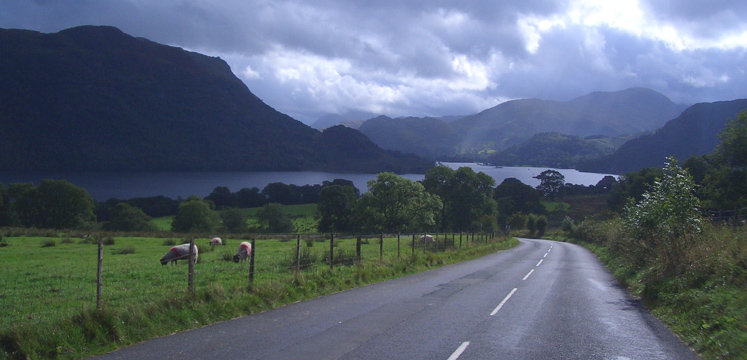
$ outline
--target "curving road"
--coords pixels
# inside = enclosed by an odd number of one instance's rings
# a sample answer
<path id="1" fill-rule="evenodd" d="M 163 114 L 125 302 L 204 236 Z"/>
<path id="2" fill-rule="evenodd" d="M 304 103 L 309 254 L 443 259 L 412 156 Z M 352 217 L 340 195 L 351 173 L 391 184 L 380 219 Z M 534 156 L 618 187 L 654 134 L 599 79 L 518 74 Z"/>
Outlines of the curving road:
<path id="1" fill-rule="evenodd" d="M 520 239 L 518 247 L 473 260 L 402 278 L 360 288 L 153 340 L 95 358 L 97 359 L 445 359 L 698 359 L 695 354 L 621 288 L 592 253 L 577 245 L 543 240 Z"/>

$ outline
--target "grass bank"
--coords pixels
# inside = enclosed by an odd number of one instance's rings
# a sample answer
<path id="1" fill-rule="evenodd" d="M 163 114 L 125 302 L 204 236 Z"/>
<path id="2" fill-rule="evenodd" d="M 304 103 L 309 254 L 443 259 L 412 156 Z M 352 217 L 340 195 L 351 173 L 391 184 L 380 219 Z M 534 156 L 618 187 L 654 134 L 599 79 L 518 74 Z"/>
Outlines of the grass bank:
<path id="1" fill-rule="evenodd" d="M 682 267 L 676 272 L 666 272 L 656 263 L 634 265 L 624 254 L 624 248 L 619 247 L 620 235 L 619 224 L 614 221 L 600 222 L 586 221 L 576 225 L 564 236 L 559 236 L 555 239 L 579 243 L 594 252 L 616 278 L 618 282 L 634 296 L 642 300 L 646 307 L 704 359 L 747 359 L 747 287 L 747 227 L 708 226 L 695 243 L 680 259 Z"/>
<path id="2" fill-rule="evenodd" d="M 364 249 L 364 260 L 355 265 L 330 267 L 323 262 L 321 256 L 300 273 L 289 270 L 287 262 L 292 242 L 276 240 L 258 244 L 258 276 L 253 283 L 246 280 L 247 265 L 225 261 L 227 249 L 203 247 L 196 268 L 196 291 L 189 295 L 183 287 L 171 288 L 167 285 L 176 282 L 183 283 L 185 265 L 162 266 L 156 261 L 170 246 L 170 239 L 114 238 L 112 244 L 105 248 L 105 255 L 109 260 L 104 278 L 109 279 L 105 304 L 99 309 L 85 299 L 80 309 L 63 313 L 55 311 L 24 325 L 22 318 L 15 325 L 6 323 L 0 331 L 0 359 L 81 358 L 110 351 L 155 337 L 263 311 L 295 302 L 467 260 L 512 247 L 519 243 L 514 239 L 495 240 L 488 243 L 466 243 L 462 249 L 433 252 L 419 250 L 411 254 L 408 247 L 399 258 L 392 242 L 385 238 L 386 256 L 380 258 L 377 240 L 367 241 L 369 249 Z M 78 242 L 57 242 L 52 246 L 42 246 L 52 239 L 38 238 L 6 238 L 0 256 L 11 274 L 19 274 L 11 281 L 20 282 L 20 288 L 35 288 L 36 302 L 55 304 L 59 299 L 82 301 L 74 296 L 64 295 L 67 291 L 84 294 L 91 294 L 90 276 L 66 277 L 65 273 L 89 272 L 91 253 L 94 245 Z M 8 307 L 22 306 L 11 302 L 10 297 L 27 297 L 31 294 L 30 293 L 2 293 Z M 29 270 L 23 259 L 26 255 L 38 260 Z M 306 248 L 324 252 L 329 250 L 311 242 Z M 133 251 L 117 251 L 118 247 L 135 249 Z M 341 241 L 339 246 L 350 246 Z"/>

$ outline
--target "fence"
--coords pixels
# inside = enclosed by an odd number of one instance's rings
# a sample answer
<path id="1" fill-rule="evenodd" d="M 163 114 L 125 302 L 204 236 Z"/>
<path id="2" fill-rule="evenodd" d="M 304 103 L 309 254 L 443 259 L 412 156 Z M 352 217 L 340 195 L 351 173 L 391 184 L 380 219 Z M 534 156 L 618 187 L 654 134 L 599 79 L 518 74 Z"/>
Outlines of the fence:
<path id="1" fill-rule="evenodd" d="M 712 222 L 717 223 L 724 223 L 729 222 L 735 226 L 747 220 L 747 208 L 736 208 L 734 209 L 730 209 L 710 210 L 704 211 L 704 215 L 710 218 Z"/>
<path id="2" fill-rule="evenodd" d="M 248 262 L 233 263 L 233 257 L 241 240 L 224 239 L 225 246 L 207 246 L 208 239 L 189 239 L 199 250 L 196 258 L 190 256 L 174 265 L 161 266 L 158 261 L 178 240 L 147 238 L 114 238 L 111 245 L 102 242 L 99 235 L 92 236 L 99 240 L 62 241 L 39 237 L 7 237 L 2 240 L 6 245 L 0 248 L 0 262 L 4 264 L 0 269 L 0 328 L 21 324 L 43 323 L 76 313 L 82 309 L 90 309 L 108 306 L 115 308 L 153 304 L 167 299 L 175 294 L 194 293 L 197 289 L 220 286 L 227 291 L 246 287 L 251 284 L 290 283 L 298 272 L 354 265 L 364 262 L 385 263 L 420 252 L 455 250 L 471 246 L 476 243 L 487 243 L 495 234 L 456 233 L 433 234 L 434 242 L 421 241 L 423 233 L 416 234 L 322 235 L 255 235 L 251 237 L 252 251 Z M 53 246 L 44 246 L 49 241 L 56 242 Z"/>

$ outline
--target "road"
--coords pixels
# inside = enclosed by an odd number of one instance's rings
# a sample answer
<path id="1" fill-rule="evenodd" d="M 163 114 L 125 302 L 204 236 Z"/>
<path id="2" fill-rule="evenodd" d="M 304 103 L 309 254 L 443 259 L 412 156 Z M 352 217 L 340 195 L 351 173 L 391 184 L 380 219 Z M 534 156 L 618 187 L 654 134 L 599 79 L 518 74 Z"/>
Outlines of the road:
<path id="1" fill-rule="evenodd" d="M 477 259 L 386 282 L 380 283 L 149 341 L 94 358 L 101 359 L 449 359 L 698 359 L 695 354 L 621 288 L 591 252 L 577 245 L 543 240 L 520 239 L 520 244 L 514 248 Z"/>

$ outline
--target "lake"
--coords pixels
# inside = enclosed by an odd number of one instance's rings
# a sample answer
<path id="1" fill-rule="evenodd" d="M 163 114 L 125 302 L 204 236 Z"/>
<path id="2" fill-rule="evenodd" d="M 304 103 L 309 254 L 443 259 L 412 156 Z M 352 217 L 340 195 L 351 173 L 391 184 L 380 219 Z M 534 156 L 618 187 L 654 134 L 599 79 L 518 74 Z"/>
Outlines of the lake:
<path id="1" fill-rule="evenodd" d="M 367 181 L 376 178 L 375 174 L 320 172 L 309 171 L 287 172 L 138 172 L 128 171 L 104 172 L 98 171 L 0 171 L 0 184 L 17 183 L 33 183 L 37 186 L 42 179 L 63 179 L 87 190 L 96 201 L 104 201 L 111 198 L 127 199 L 162 195 L 173 199 L 184 198 L 193 195 L 204 197 L 208 195 L 218 186 L 226 186 L 233 192 L 246 188 L 258 187 L 261 191 L 267 184 L 276 182 L 299 185 L 312 185 L 336 179 L 346 179 L 352 181 L 361 192 L 367 191 Z M 472 163 L 454 163 L 447 162 L 442 163 L 454 169 L 464 166 L 471 167 L 476 173 L 481 171 L 495 179 L 497 185 L 507 178 L 515 178 L 532 187 L 539 185 L 539 180 L 532 178 L 548 168 L 530 167 L 504 167 L 500 168 Z M 594 185 L 606 175 L 616 175 L 580 172 L 574 169 L 553 169 L 563 174 L 567 183 L 583 185 Z M 425 174 L 402 174 L 400 176 L 416 181 L 423 180 Z"/>

